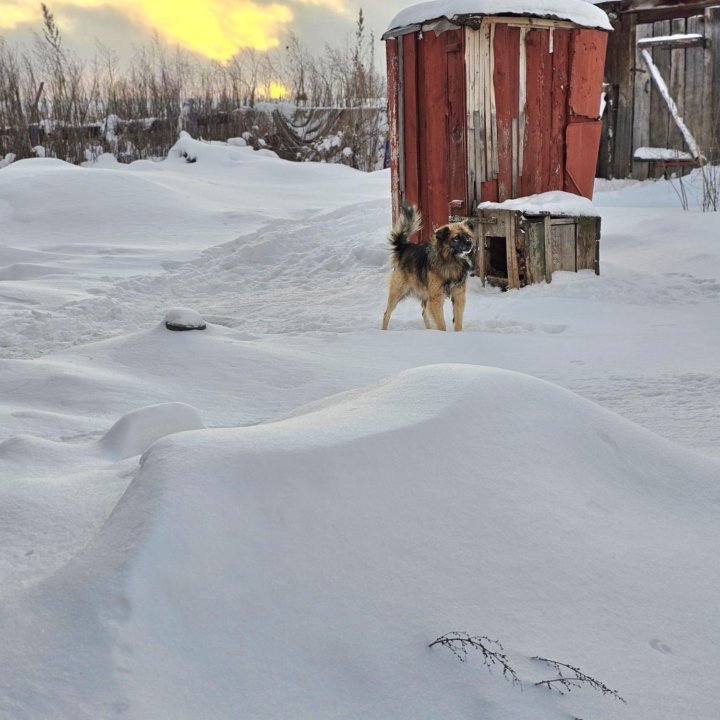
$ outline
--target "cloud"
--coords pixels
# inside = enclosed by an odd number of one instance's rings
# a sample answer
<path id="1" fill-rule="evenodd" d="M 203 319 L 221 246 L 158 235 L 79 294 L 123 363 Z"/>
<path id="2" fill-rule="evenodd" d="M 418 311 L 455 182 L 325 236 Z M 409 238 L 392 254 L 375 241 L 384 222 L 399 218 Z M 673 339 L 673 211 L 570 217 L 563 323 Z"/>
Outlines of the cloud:
<path id="1" fill-rule="evenodd" d="M 72 27 L 63 23 L 63 10 L 94 9 L 108 8 L 120 13 L 137 26 L 150 30 L 155 30 L 168 41 L 216 60 L 227 60 L 242 48 L 266 50 L 278 45 L 283 34 L 295 17 L 292 5 L 283 1 L 226 0 L 49 0 L 48 4 L 62 30 L 80 32 L 80 27 L 76 20 Z M 38 0 L 0 0 L 0 30 L 12 30 L 22 25 L 32 23 L 39 28 L 42 19 Z M 345 5 L 346 0 L 292 0 L 295 4 L 321 6 L 337 15 L 348 17 L 352 14 Z"/>

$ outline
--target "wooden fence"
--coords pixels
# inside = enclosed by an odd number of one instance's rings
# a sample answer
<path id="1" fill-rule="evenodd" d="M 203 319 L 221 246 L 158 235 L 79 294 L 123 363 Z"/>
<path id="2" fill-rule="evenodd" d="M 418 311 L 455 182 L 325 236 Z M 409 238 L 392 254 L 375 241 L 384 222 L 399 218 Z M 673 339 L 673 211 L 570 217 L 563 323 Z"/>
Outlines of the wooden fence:
<path id="1" fill-rule="evenodd" d="M 606 106 L 597 173 L 599 177 L 643 179 L 661 174 L 671 167 L 694 164 L 682 156 L 691 150 L 641 55 L 641 48 L 648 50 L 668 89 L 680 117 L 694 137 L 703 156 L 708 160 L 718 161 L 720 152 L 720 6 L 687 0 L 670 4 L 654 0 L 626 0 L 600 4 L 610 16 L 615 32 L 610 34 L 605 71 Z M 653 152 L 637 152 L 643 148 L 655 148 L 657 160 L 639 159 L 640 155 L 652 158 Z M 662 154 L 660 150 L 676 151 Z"/>
<path id="2" fill-rule="evenodd" d="M 259 103 L 257 107 L 245 107 L 230 111 L 195 112 L 193 102 L 186 102 L 174 117 L 125 120 L 114 116 L 79 126 L 49 121 L 32 124 L 26 128 L 0 127 L 0 161 L 8 154 L 21 158 L 39 154 L 78 163 L 102 152 L 112 153 L 123 163 L 139 159 L 164 157 L 178 138 L 179 130 L 184 129 L 199 139 L 225 141 L 234 137 L 242 137 L 252 146 L 272 149 L 281 157 L 289 160 L 334 162 L 346 164 L 367 171 L 384 167 L 385 142 L 387 134 L 387 114 L 385 108 L 374 105 L 345 108 L 318 108 L 282 106 L 271 103 Z"/>

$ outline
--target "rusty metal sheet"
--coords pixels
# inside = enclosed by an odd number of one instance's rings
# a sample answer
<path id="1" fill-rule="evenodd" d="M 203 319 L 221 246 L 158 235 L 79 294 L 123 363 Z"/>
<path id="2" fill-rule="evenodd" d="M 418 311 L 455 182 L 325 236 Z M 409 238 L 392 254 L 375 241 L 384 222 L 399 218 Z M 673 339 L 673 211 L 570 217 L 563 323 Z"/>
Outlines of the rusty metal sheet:
<path id="1" fill-rule="evenodd" d="M 567 157 L 566 161 L 565 184 L 564 190 L 592 199 L 595 174 L 602 124 L 600 120 L 579 122 L 568 125 L 566 132 Z"/>

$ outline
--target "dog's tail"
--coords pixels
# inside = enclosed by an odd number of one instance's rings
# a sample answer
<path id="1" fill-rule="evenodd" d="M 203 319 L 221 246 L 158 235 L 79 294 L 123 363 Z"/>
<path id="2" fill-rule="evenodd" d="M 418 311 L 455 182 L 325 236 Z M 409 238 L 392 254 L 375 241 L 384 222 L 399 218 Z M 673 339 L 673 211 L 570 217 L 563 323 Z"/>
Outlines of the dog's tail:
<path id="1" fill-rule="evenodd" d="M 415 206 L 402 205 L 398 216 L 394 224 L 389 238 L 392 249 L 396 251 L 408 242 L 409 237 L 416 233 L 421 229 L 422 219 L 420 212 Z"/>

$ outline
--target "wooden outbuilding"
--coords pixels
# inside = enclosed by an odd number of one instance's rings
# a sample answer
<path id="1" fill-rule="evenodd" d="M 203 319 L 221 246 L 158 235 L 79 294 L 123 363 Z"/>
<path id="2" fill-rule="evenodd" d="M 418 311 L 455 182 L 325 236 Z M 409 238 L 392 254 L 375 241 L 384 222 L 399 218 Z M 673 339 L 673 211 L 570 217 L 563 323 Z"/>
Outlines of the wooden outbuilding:
<path id="1" fill-rule="evenodd" d="M 402 203 L 416 204 L 426 220 L 418 240 L 427 241 L 434 228 L 458 217 L 476 217 L 478 227 L 477 275 L 502 288 L 518 288 L 531 282 L 551 281 L 554 270 L 599 269 L 600 218 L 563 211 L 553 197 L 554 211 L 537 211 L 538 202 L 502 204 L 513 199 L 560 191 L 591 199 L 601 132 L 603 70 L 608 32 L 612 28 L 605 12 L 583 0 L 436 0 L 407 8 L 395 17 L 386 33 L 393 217 Z"/>
<path id="2" fill-rule="evenodd" d="M 559 190 L 591 198 L 601 131 L 601 98 L 606 45 L 610 23 L 604 11 L 583 0 L 436 0 L 407 8 L 395 17 L 384 36 L 387 57 L 393 216 L 403 202 L 419 205 L 425 220 L 422 240 L 427 240 L 432 229 L 447 222 L 449 216 L 475 216 L 477 205 Z"/>

